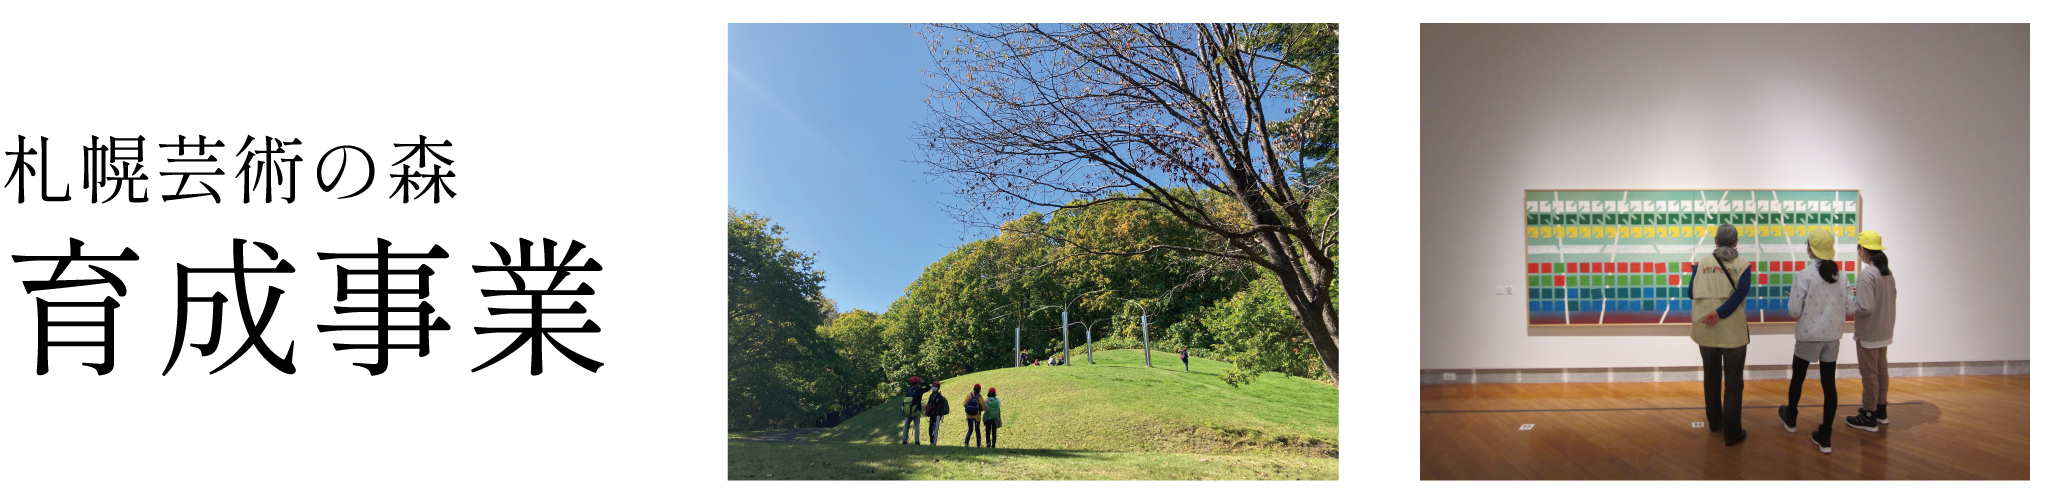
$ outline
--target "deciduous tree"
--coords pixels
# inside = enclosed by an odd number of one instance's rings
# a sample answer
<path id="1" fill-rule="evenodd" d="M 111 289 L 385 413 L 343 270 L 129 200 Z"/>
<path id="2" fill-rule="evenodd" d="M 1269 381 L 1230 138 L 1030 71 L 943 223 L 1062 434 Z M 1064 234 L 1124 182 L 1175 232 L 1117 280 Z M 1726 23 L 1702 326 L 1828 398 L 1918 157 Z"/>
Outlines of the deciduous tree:
<path id="1" fill-rule="evenodd" d="M 1309 95 L 1335 101 L 1334 75 L 1310 64 L 1308 47 L 1321 47 L 1321 31 L 1246 25 L 1085 24 L 1065 25 L 1020 24 L 992 26 L 940 25 L 925 31 L 934 59 L 928 116 L 914 137 L 929 175 L 949 181 L 961 201 L 948 209 L 965 225 L 995 229 L 1030 211 L 1070 212 L 1106 204 L 1137 202 L 1154 206 L 1211 238 L 1200 245 L 1165 243 L 1123 245 L 1083 243 L 1044 231 L 1041 236 L 1065 244 L 1068 253 L 1055 257 L 1139 255 L 1164 252 L 1216 258 L 1228 269 L 1250 263 L 1273 273 L 1301 331 L 1318 353 L 1329 376 L 1339 382 L 1338 317 L 1333 295 L 1338 235 L 1333 202 L 1337 169 L 1307 169 L 1335 158 L 1332 133 L 1326 155 L 1317 145 L 1324 120 L 1311 115 L 1296 126 L 1284 110 L 1288 101 L 1332 111 L 1332 105 L 1306 102 Z M 1328 24 L 1329 48 L 1337 30 Z"/>

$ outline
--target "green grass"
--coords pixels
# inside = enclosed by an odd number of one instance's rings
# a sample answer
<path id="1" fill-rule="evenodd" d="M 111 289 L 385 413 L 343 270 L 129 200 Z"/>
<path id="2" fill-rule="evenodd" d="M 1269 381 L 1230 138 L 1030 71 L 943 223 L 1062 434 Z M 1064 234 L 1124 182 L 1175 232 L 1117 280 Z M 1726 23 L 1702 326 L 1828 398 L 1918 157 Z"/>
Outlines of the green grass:
<path id="1" fill-rule="evenodd" d="M 1113 465 L 1143 467 L 1150 463 L 1204 470 L 1220 468 L 1220 461 L 1202 462 L 1198 459 L 1241 459 L 1226 456 L 1311 458 L 1292 462 L 1325 463 L 1331 479 L 1338 450 L 1338 392 L 1322 382 L 1269 373 L 1251 384 L 1233 389 L 1217 377 L 1231 368 L 1229 364 L 1193 357 L 1191 373 L 1183 371 L 1175 354 L 1153 351 L 1153 368 L 1143 366 L 1141 350 L 1096 351 L 1090 366 L 1081 353 L 1075 366 L 1038 366 L 989 370 L 947 380 L 942 391 L 953 402 L 952 414 L 943 419 L 942 439 L 947 446 L 963 441 L 966 424 L 959 403 L 975 383 L 999 387 L 1005 424 L 998 433 L 1000 446 L 1044 452 L 1105 454 Z M 897 444 L 901 421 L 895 402 L 869 410 L 816 438 L 823 443 Z M 1168 468 L 1164 475 L 1132 478 L 1181 478 L 1182 471 Z M 1040 478 L 1033 468 L 1008 477 Z M 1150 455 L 1144 453 L 1199 455 L 1195 457 Z"/>
<path id="2" fill-rule="evenodd" d="M 1144 452 L 1115 452 L 1044 449 L 988 449 L 941 446 L 915 446 L 816 442 L 772 443 L 729 440 L 729 480 L 1146 480 L 1338 480 L 1337 458 L 1289 456 L 1237 456 Z"/>

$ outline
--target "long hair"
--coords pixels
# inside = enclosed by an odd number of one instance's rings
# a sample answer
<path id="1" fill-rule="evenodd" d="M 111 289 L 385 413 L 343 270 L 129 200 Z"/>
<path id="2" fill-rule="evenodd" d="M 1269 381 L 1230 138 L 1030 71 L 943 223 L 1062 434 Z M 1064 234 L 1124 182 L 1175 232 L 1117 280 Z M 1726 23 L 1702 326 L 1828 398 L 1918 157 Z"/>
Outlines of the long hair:
<path id="1" fill-rule="evenodd" d="M 1817 268 L 1824 281 L 1832 284 L 1837 282 L 1840 275 L 1839 266 L 1837 261 L 1824 259 L 1818 261 L 1820 265 Z"/>
<path id="2" fill-rule="evenodd" d="M 1884 251 L 1880 250 L 1872 250 L 1859 247 L 1860 251 L 1867 254 L 1873 266 L 1877 267 L 1881 276 L 1891 276 L 1892 274 L 1888 265 L 1888 259 Z"/>

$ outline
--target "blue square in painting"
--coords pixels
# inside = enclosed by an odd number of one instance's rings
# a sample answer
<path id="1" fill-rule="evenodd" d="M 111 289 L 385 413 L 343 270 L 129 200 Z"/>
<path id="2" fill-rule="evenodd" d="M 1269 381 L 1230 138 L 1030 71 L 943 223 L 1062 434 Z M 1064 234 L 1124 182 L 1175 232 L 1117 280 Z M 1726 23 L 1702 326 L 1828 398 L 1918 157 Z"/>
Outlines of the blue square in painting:
<path id="1" fill-rule="evenodd" d="M 1655 298 L 1655 288 L 1649 287 L 1645 287 L 1643 294 L 1643 298 Z"/>
<path id="2" fill-rule="evenodd" d="M 1577 299 L 1582 297 L 1578 288 L 1568 288 L 1567 291 L 1567 298 Z"/>
<path id="3" fill-rule="evenodd" d="M 1528 310 L 1531 312 L 1535 312 L 1539 310 L 1539 302 L 1533 300 L 1528 302 Z"/>
<path id="4" fill-rule="evenodd" d="M 1565 301 L 1557 301 L 1556 304 L 1557 311 L 1561 312 L 1565 311 Z"/>

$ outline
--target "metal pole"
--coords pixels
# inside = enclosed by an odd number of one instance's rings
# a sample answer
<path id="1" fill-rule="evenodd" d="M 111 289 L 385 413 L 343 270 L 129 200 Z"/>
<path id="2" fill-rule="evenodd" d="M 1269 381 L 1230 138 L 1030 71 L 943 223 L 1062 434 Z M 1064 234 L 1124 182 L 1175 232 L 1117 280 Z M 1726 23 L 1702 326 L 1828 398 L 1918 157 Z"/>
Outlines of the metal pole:
<path id="1" fill-rule="evenodd" d="M 1092 355 L 1093 352 L 1092 347 L 1092 343 L 1091 332 L 1089 328 L 1086 332 L 1086 338 L 1088 350 L 1088 356 L 1089 364 L 1093 364 Z"/>
<path id="2" fill-rule="evenodd" d="M 1065 359 L 1063 364 L 1070 365 L 1069 355 L 1068 336 L 1068 310 L 1061 312 L 1061 320 L 1063 332 L 1063 348 L 1061 353 Z"/>
<path id="3" fill-rule="evenodd" d="M 1146 368 L 1151 366 L 1148 330 L 1148 315 L 1141 315 L 1142 324 L 1145 354 Z"/>
<path id="4" fill-rule="evenodd" d="M 1020 333 L 1020 327 L 1017 328 L 1015 335 L 1014 367 L 1021 367 Z"/>

